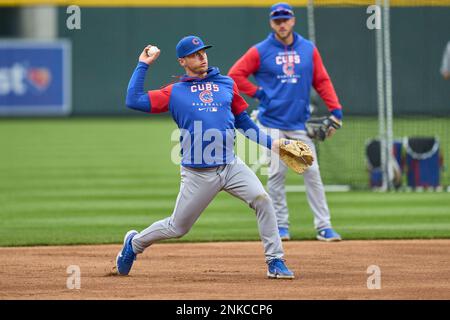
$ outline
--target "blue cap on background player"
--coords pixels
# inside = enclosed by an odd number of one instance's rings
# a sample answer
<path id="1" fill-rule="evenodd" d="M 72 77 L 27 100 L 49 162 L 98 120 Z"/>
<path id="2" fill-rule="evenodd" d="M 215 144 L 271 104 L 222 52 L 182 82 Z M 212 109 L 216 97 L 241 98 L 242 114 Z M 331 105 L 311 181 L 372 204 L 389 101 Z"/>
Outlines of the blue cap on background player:
<path id="1" fill-rule="evenodd" d="M 182 58 L 203 49 L 207 49 L 213 47 L 210 45 L 205 45 L 204 43 L 199 37 L 195 36 L 186 36 L 180 40 L 176 47 L 177 56 L 178 58 Z"/>
<path id="2" fill-rule="evenodd" d="M 292 6 L 286 3 L 277 3 L 273 5 L 272 6 L 270 12 L 270 18 L 271 20 L 280 19 L 289 19 L 293 17 L 294 17 L 294 12 Z"/>

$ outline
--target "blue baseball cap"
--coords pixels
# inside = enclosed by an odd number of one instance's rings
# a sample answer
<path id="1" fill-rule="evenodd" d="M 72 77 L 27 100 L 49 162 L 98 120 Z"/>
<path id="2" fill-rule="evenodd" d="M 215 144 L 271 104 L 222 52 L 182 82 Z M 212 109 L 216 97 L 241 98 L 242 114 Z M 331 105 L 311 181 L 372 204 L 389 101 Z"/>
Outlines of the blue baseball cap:
<path id="1" fill-rule="evenodd" d="M 213 47 L 210 45 L 205 45 L 204 43 L 199 37 L 195 36 L 186 36 L 179 41 L 176 47 L 176 51 L 177 55 L 178 58 L 182 58 L 203 49 L 207 49 Z"/>
<path id="2" fill-rule="evenodd" d="M 294 16 L 294 12 L 292 6 L 291 6 L 287 3 L 277 3 L 273 5 L 272 6 L 270 12 L 270 18 L 271 20 L 280 19 L 290 19 Z"/>

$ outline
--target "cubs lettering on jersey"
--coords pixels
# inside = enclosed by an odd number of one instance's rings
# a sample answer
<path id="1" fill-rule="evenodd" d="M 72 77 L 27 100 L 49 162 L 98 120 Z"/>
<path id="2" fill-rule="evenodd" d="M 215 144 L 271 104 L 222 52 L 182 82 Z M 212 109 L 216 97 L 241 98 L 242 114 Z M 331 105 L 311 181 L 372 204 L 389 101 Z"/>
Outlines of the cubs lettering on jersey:
<path id="1" fill-rule="evenodd" d="M 207 83 L 205 84 L 195 84 L 191 86 L 191 92 L 204 91 L 210 91 L 219 92 L 219 85 L 212 83 Z"/>
<path id="2" fill-rule="evenodd" d="M 293 52 L 286 53 L 282 52 L 278 53 L 278 54 L 275 59 L 277 65 L 287 64 L 289 63 L 300 64 L 300 55 L 295 51 Z"/>

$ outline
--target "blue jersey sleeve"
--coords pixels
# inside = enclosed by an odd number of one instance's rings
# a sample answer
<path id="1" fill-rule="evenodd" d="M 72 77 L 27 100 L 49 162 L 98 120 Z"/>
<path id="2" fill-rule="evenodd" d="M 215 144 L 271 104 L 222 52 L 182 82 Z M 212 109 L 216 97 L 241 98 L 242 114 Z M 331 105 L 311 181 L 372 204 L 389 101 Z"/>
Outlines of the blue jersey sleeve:
<path id="1" fill-rule="evenodd" d="M 143 62 L 139 62 L 136 68 L 133 73 L 128 85 L 126 99 L 126 106 L 129 108 L 149 113 L 151 110 L 150 99 L 148 95 L 144 90 L 144 84 L 146 71 L 147 71 L 149 66 Z"/>
<path id="2" fill-rule="evenodd" d="M 331 111 L 331 114 L 335 116 L 337 119 L 342 120 L 343 116 L 343 114 L 342 109 L 335 109 Z"/>
<path id="3" fill-rule="evenodd" d="M 270 149 L 271 149 L 272 145 L 272 139 L 270 135 L 266 135 L 251 119 L 245 110 L 238 115 L 235 116 L 235 126 L 243 135 L 249 139 Z"/>

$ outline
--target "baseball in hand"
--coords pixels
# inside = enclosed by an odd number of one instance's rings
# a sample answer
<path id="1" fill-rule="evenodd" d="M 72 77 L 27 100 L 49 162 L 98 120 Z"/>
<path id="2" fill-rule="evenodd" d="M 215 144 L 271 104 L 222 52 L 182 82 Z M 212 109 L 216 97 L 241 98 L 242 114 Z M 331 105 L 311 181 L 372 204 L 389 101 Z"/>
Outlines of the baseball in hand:
<path id="1" fill-rule="evenodd" d="M 151 56 L 157 53 L 159 50 L 157 46 L 151 46 L 147 51 L 148 56 Z"/>

